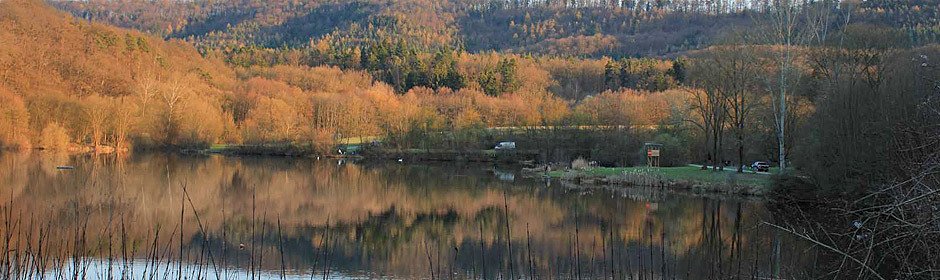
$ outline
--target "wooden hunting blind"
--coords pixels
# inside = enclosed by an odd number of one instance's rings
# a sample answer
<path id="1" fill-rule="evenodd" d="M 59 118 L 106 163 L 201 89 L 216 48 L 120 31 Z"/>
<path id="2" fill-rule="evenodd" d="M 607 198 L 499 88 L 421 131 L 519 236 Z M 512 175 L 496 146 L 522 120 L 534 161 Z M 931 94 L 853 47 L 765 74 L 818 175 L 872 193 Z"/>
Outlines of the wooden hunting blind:
<path id="1" fill-rule="evenodd" d="M 646 142 L 644 145 L 644 150 L 646 151 L 647 159 L 647 163 L 648 167 L 660 167 L 660 162 L 661 152 L 663 145 L 658 143 Z"/>

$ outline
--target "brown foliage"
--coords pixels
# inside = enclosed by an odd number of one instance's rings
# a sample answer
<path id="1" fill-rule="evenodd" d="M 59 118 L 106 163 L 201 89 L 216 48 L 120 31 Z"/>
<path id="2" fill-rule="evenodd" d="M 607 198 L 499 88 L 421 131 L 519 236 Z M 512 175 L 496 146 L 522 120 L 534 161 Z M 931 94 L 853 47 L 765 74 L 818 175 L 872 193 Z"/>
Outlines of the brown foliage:
<path id="1" fill-rule="evenodd" d="M 50 150 L 64 151 L 67 150 L 70 142 L 68 131 L 57 123 L 55 122 L 51 122 L 42 130 L 41 134 L 41 139 L 40 143 L 43 149 Z"/>
<path id="2" fill-rule="evenodd" d="M 29 129 L 29 113 L 21 98 L 3 87 L 0 87 L 0 104 L 4 104 L 0 108 L 0 148 L 27 149 L 31 146 L 28 135 Z"/>
<path id="3" fill-rule="evenodd" d="M 580 103 L 575 109 L 576 114 L 586 117 L 590 123 L 608 125 L 630 125 L 653 126 L 663 123 L 671 113 L 671 108 L 686 100 L 674 97 L 684 95 L 682 90 L 672 90 L 664 92 L 654 93 L 630 90 L 622 90 L 617 92 L 607 91 L 595 96 L 587 98 Z"/>

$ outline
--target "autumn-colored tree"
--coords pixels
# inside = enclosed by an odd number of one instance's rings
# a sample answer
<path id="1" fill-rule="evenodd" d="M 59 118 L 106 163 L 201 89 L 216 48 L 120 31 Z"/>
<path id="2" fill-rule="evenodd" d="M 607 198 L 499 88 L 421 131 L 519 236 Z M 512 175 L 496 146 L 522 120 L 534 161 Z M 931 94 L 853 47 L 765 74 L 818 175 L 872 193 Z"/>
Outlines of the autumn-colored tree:
<path id="1" fill-rule="evenodd" d="M 296 137 L 297 129 L 298 115 L 291 106 L 282 100 L 266 97 L 260 97 L 252 110 L 248 114 L 243 126 L 245 140 L 252 143 L 268 143 L 287 142 L 291 141 Z"/>
<path id="2" fill-rule="evenodd" d="M 135 126 L 137 119 L 134 113 L 137 111 L 136 104 L 127 98 L 112 98 L 108 105 L 111 117 L 111 122 L 110 120 L 114 148 L 119 152 L 122 152 L 126 150 L 130 147 L 129 136 L 132 132 Z"/>
<path id="3" fill-rule="evenodd" d="M 87 126 L 87 129 L 90 133 L 92 147 L 97 150 L 103 143 L 106 133 L 108 122 L 112 120 L 111 112 L 109 106 L 107 98 L 96 95 L 91 95 L 82 100 L 83 110 L 83 116 L 84 122 Z"/>
<path id="4" fill-rule="evenodd" d="M 50 122 L 45 126 L 40 135 L 41 139 L 40 143 L 43 149 L 50 150 L 63 151 L 67 150 L 70 143 L 70 138 L 67 130 L 56 122 Z"/>
<path id="5" fill-rule="evenodd" d="M 28 134 L 29 130 L 29 113 L 24 103 L 21 98 L 3 87 L 0 87 L 0 104 L 4 104 L 0 109 L 0 148 L 29 149 L 30 143 Z"/>
<path id="6" fill-rule="evenodd" d="M 230 126 L 231 116 L 223 112 L 219 106 L 205 100 L 199 99 L 189 99 L 181 109 L 188 113 L 180 116 L 176 124 L 178 131 L 178 135 L 174 142 L 169 143 L 175 145 L 204 147 L 217 142 L 224 136 L 226 126 Z"/>
<path id="7" fill-rule="evenodd" d="M 663 122 L 670 115 L 670 107 L 663 93 L 654 93 L 630 90 L 624 90 L 616 92 L 607 91 L 596 96 L 587 98 L 575 107 L 575 111 L 579 115 L 586 116 L 590 123 L 606 125 L 623 125 L 654 126 Z"/>

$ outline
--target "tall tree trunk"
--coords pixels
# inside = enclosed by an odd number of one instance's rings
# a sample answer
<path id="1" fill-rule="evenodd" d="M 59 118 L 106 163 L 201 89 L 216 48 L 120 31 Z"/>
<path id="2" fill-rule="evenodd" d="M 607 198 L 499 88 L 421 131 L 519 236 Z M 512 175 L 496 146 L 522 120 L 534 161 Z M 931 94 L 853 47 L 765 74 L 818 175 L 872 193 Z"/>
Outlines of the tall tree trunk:
<path id="1" fill-rule="evenodd" d="M 704 162 L 701 168 L 703 170 L 707 170 L 712 162 L 712 151 L 711 146 L 712 136 L 712 132 L 710 128 L 709 120 L 705 120 L 703 123 L 705 124 L 704 128 L 705 142 L 704 151 L 705 149 L 705 157 Z"/>
<path id="2" fill-rule="evenodd" d="M 739 132 L 737 136 L 738 148 L 738 157 L 737 168 L 736 168 L 738 173 L 743 173 L 744 159 L 744 150 L 743 129 L 743 125 L 739 124 Z"/>
<path id="3" fill-rule="evenodd" d="M 779 98 L 779 113 L 777 116 L 777 132 L 778 148 L 779 172 L 785 172 L 786 168 L 786 161 L 785 130 L 787 110 L 786 94 L 787 88 L 787 76 L 790 66 L 791 58 L 790 42 L 788 38 L 786 48 L 786 52 L 784 60 L 783 69 L 781 69 L 780 87 Z"/>
<path id="4" fill-rule="evenodd" d="M 722 152 L 723 142 L 723 134 L 724 130 L 720 127 L 715 131 L 717 131 L 715 151 L 717 162 L 718 160 L 717 170 L 724 170 L 724 156 Z M 723 120 L 719 122 L 720 124 Z"/>
<path id="5" fill-rule="evenodd" d="M 721 131 L 720 122 L 716 116 L 715 124 L 716 123 L 715 127 L 713 130 L 713 141 L 712 146 L 713 162 L 712 166 L 713 170 L 718 170 L 721 163 L 720 149 L 721 137 Z M 717 111 L 715 115 L 717 116 Z"/>

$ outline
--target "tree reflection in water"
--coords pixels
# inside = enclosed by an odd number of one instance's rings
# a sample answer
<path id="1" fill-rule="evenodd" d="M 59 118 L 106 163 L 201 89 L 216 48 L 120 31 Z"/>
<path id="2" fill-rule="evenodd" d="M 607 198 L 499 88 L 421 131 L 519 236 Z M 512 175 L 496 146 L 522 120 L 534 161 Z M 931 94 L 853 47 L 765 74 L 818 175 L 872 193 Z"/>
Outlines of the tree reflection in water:
<path id="1" fill-rule="evenodd" d="M 311 159 L 135 154 L 127 158 L 4 153 L 0 155 L 0 184 L 4 187 L 2 235 L 8 252 L 0 265 L 6 275 L 36 276 L 40 273 L 66 279 L 79 274 L 111 279 L 133 271 L 135 278 L 175 279 L 180 271 L 192 278 L 233 278 L 328 277 L 454 278 L 497 279 L 512 275 L 522 278 L 701 279 L 812 276 L 813 249 L 759 224 L 771 218 L 759 200 L 699 197 L 650 189 L 577 188 L 520 179 L 504 180 L 514 169 L 475 165 L 372 163 L 344 163 Z M 55 165 L 75 165 L 75 170 L 57 171 Z"/>

